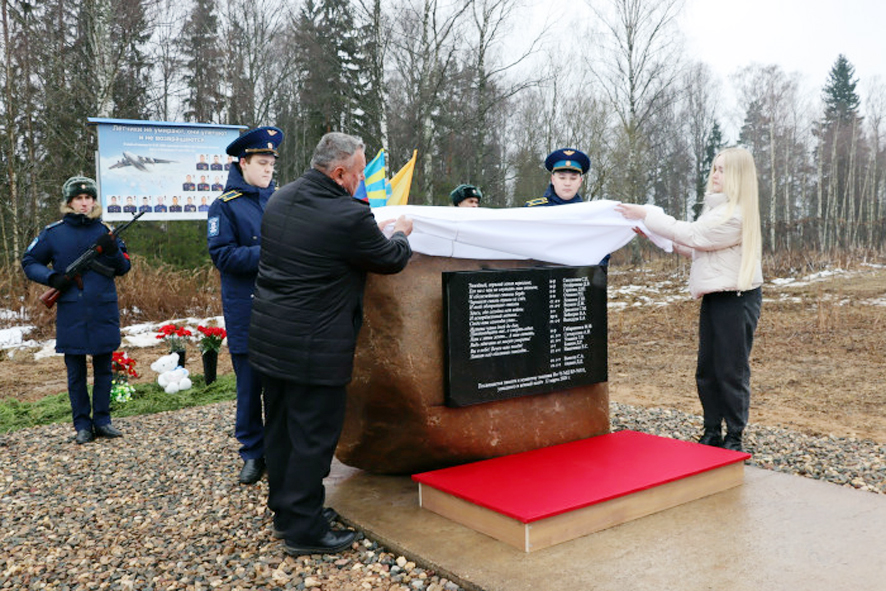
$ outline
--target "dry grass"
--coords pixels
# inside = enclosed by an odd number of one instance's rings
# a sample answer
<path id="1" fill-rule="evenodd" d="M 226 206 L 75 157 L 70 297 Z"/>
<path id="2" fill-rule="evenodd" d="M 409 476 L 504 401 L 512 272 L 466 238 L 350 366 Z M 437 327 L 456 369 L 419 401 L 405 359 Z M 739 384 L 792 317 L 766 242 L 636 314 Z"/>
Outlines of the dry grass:
<path id="1" fill-rule="evenodd" d="M 132 256 L 132 270 L 126 275 L 117 279 L 117 284 L 122 326 L 151 321 L 155 322 L 185 316 L 206 317 L 221 315 L 220 281 L 218 271 L 209 266 L 187 271 L 176 270 L 167 266 L 152 267 L 142 257 Z M 23 272 L 18 268 L 3 273 L 4 280 L 0 284 L 0 301 L 10 303 L 4 306 L 13 310 L 24 309 L 30 323 L 37 328 L 29 337 L 37 339 L 53 338 L 55 311 L 45 308 L 38 298 L 48 287 L 25 280 Z M 0 320 L 0 328 L 23 323 L 18 319 Z"/>
<path id="2" fill-rule="evenodd" d="M 886 350 L 886 266 L 865 252 L 831 258 L 797 254 L 765 258 L 764 302 L 751 361 L 752 375 L 751 422 L 814 433 L 864 437 L 886 443 L 886 375 L 883 371 L 883 357 Z M 700 412 L 694 383 L 698 305 L 685 291 L 690 263 L 680 257 L 642 251 L 641 264 L 631 264 L 632 253 L 627 248 L 613 256 L 609 277 L 609 386 L 612 400 L 642 406 L 672 408 L 696 414 Z M 156 322 L 185 315 L 203 317 L 221 314 L 218 275 L 211 267 L 190 272 L 150 268 L 135 257 L 133 272 L 118 281 L 124 325 L 148 321 Z M 64 390 L 64 371 L 55 357 L 37 364 L 18 356 L 0 366 L 0 390 L 29 400 L 48 389 L 53 393 Z M 54 312 L 47 310 L 36 300 L 43 286 L 25 285 L 20 269 L 0 280 L 0 297 L 5 308 L 16 309 L 24 304 L 39 330 L 38 338 L 52 338 Z M 804 282 L 773 282 L 773 278 L 802 278 L 818 273 L 817 279 Z M 138 351 L 141 360 L 151 359 L 160 352 Z M 19 319 L 4 321 L 9 325 L 22 324 Z M 839 269 L 844 273 L 820 273 Z"/>
<path id="3" fill-rule="evenodd" d="M 844 256 L 829 265 L 826 258 L 789 256 L 778 260 L 767 258 L 764 264 L 764 301 L 751 360 L 752 374 L 751 421 L 821 435 L 858 436 L 886 443 L 886 376 L 883 372 L 883 358 L 886 347 L 886 268 L 881 261 L 862 255 Z M 674 408 L 699 415 L 700 409 L 694 384 L 698 305 L 687 293 L 688 266 L 674 257 L 646 261 L 642 266 L 614 265 L 610 275 L 609 351 L 611 396 L 614 401 L 651 407 Z M 622 292 L 620 287 L 644 285 L 655 296 L 645 301 L 643 292 Z M 812 277 L 811 281 L 773 282 L 776 278 Z M 663 307 L 650 302 L 668 298 L 672 302 Z"/>

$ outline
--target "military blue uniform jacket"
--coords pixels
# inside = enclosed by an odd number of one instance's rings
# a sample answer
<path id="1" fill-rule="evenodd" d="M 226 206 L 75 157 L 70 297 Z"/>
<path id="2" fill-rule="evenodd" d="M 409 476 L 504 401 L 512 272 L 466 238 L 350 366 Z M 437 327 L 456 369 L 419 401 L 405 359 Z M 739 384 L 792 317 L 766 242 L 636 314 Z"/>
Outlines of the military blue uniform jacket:
<path id="1" fill-rule="evenodd" d="M 57 302 L 56 331 L 56 352 L 61 353 L 87 355 L 112 353 L 121 343 L 117 294 L 114 279 L 91 270 L 82 275 L 83 290 L 75 284 L 63 293 Z M 51 274 L 62 272 L 96 241 L 100 235 L 109 233 L 109 229 L 98 218 L 91 219 L 82 214 L 69 213 L 64 216 L 63 220 L 47 226 L 31 244 L 22 258 L 22 266 L 29 279 L 47 285 Z M 119 251 L 113 255 L 99 255 L 98 262 L 114 269 L 116 275 L 123 275 L 129 271 L 131 266 L 123 242 L 117 239 Z"/>
<path id="2" fill-rule="evenodd" d="M 224 193 L 211 204 L 208 214 L 207 227 L 208 250 L 213 263 L 220 271 L 223 308 L 230 353 L 247 353 L 248 332 L 254 287 L 259 262 L 261 221 L 265 206 L 275 187 L 273 181 L 265 190 L 249 184 L 243 178 L 238 166 L 231 166 Z"/>
<path id="3" fill-rule="evenodd" d="M 551 183 L 549 185 L 543 197 L 528 201 L 525 205 L 529 207 L 538 206 L 555 206 L 567 204 L 582 203 L 583 199 L 581 195 L 577 193 L 571 200 L 564 200 L 557 196 Z"/>

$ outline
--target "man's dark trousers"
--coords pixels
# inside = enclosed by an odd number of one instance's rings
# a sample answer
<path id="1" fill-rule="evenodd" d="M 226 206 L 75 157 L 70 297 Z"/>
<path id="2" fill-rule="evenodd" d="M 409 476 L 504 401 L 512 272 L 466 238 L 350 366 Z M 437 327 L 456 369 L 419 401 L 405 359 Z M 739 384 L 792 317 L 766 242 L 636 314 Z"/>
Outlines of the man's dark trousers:
<path id="1" fill-rule="evenodd" d="M 321 514 L 325 500 L 325 491 L 322 481 L 328 474 L 343 425 L 346 399 L 346 386 L 321 386 L 304 384 L 263 376 L 266 420 L 265 425 L 265 445 L 269 487 L 268 507 L 274 512 L 274 527 L 284 533 L 287 541 L 297 543 L 310 543 L 320 539 L 330 527 Z"/>

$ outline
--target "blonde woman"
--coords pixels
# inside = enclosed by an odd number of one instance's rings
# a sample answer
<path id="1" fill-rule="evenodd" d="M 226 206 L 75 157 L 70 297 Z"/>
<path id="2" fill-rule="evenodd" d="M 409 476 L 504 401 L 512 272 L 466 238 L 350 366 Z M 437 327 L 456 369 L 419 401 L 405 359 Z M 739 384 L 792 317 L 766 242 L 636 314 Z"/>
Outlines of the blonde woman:
<path id="1" fill-rule="evenodd" d="M 699 323 L 699 345 L 696 380 L 704 417 L 704 431 L 699 443 L 741 451 L 743 430 L 747 426 L 750 397 L 750 374 L 749 359 L 762 302 L 761 236 L 756 169 L 752 155 L 743 148 L 728 148 L 720 152 L 715 159 L 709 178 L 702 213 L 695 222 L 679 221 L 656 208 L 631 204 L 620 204 L 616 208 L 625 218 L 643 220 L 649 230 L 672 240 L 677 252 L 693 259 L 690 272 L 689 289 L 693 297 L 702 299 Z M 724 422 L 726 427 L 725 438 L 722 429 Z"/>

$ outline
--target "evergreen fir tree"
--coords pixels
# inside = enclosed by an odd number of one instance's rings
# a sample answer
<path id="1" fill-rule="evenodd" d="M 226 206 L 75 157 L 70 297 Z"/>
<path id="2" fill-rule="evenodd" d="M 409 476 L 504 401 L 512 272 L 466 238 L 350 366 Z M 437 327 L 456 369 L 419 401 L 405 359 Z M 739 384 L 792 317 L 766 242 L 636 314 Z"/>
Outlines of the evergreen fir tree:
<path id="1" fill-rule="evenodd" d="M 114 81 L 112 90 L 113 108 L 112 116 L 119 118 L 134 119 L 147 119 L 149 114 L 148 102 L 151 66 L 146 54 L 146 45 L 150 39 L 151 26 L 147 23 L 145 0 L 122 0 L 114 4 L 114 13 L 112 23 L 112 37 L 119 46 L 116 53 L 121 56 L 119 69 Z"/>
<path id="2" fill-rule="evenodd" d="M 306 145 L 315 145 L 322 135 L 331 131 L 338 131 L 360 135 L 364 128 L 361 101 L 364 91 L 360 73 L 362 66 L 360 42 L 355 25 L 350 4 L 347 0 L 307 0 L 302 9 L 299 20 L 299 62 L 302 73 L 301 102 L 304 112 L 305 133 L 309 139 Z M 367 146 L 367 156 L 371 158 L 380 146 Z"/>
<path id="3" fill-rule="evenodd" d="M 218 40 L 219 23 L 214 0 L 194 0 L 194 4 L 184 27 L 184 35 L 180 42 L 182 53 L 185 57 L 185 73 L 183 77 L 187 89 L 185 118 L 190 121 L 211 123 L 218 122 L 223 107 L 220 82 L 224 65 L 222 52 Z"/>
<path id="4" fill-rule="evenodd" d="M 829 74 L 828 80 L 823 90 L 823 99 L 825 103 L 825 117 L 826 123 L 840 122 L 845 123 L 857 118 L 860 105 L 860 99 L 856 91 L 858 81 L 855 77 L 855 70 L 845 56 L 840 53 Z"/>
<path id="5" fill-rule="evenodd" d="M 703 205 L 703 201 L 707 186 L 707 181 L 715 158 L 723 145 L 723 141 L 722 132 L 718 122 L 715 121 L 709 134 L 706 143 L 702 165 L 696 179 L 696 203 L 692 205 L 693 219 L 697 219 L 701 212 Z"/>

